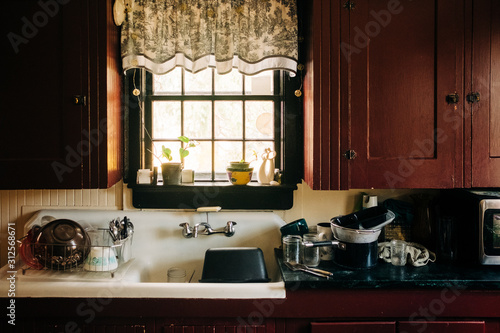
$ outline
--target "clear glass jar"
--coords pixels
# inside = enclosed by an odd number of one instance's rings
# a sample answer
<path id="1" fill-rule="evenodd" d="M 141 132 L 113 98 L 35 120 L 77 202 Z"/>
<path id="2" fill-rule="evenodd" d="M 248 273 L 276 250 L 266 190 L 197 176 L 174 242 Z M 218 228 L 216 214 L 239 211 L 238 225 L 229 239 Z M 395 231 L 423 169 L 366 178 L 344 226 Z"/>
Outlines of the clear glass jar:
<path id="1" fill-rule="evenodd" d="M 319 247 L 304 247 L 303 250 L 303 262 L 305 265 L 314 267 L 319 265 L 320 261 Z M 318 241 L 318 239 L 317 234 L 313 233 L 303 234 L 303 241 L 306 242 L 314 242 Z"/>
<path id="2" fill-rule="evenodd" d="M 168 269 L 167 276 L 167 281 L 170 282 L 182 283 L 186 282 L 186 273 L 185 269 L 180 268 L 176 267 L 172 267 Z"/>
<path id="3" fill-rule="evenodd" d="M 301 262 L 301 249 L 302 237 L 297 235 L 287 235 L 282 238 L 283 246 L 283 260 L 290 263 L 297 264 Z"/>

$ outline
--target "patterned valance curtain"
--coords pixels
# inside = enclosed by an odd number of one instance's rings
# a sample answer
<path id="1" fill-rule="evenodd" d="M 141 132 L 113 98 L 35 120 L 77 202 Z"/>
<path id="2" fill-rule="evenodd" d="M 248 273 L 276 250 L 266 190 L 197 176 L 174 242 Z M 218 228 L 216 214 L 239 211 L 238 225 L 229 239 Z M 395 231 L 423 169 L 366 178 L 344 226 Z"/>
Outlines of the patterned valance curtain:
<path id="1" fill-rule="evenodd" d="M 121 33 L 121 52 L 124 70 L 132 68 L 144 68 L 156 74 L 166 73 L 178 66 L 195 73 L 208 67 L 216 67 L 218 74 L 229 73 L 234 67 L 244 74 L 254 74 L 267 69 L 281 69 L 296 72 L 298 53 L 298 32 L 296 0 L 126 0 L 127 7 Z"/>

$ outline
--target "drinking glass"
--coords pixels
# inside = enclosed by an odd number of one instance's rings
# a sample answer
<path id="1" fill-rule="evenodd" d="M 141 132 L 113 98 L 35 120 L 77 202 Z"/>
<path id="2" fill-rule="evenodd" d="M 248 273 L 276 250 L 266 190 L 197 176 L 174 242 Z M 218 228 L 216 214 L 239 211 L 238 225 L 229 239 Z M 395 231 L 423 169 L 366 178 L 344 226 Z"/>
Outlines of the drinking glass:
<path id="1" fill-rule="evenodd" d="M 318 247 L 304 247 L 303 250 L 303 263 L 308 266 L 318 266 L 320 261 L 319 249 L 321 249 Z M 317 234 L 310 233 L 303 235 L 303 241 L 306 242 L 306 241 L 313 242 L 318 241 L 318 239 Z"/>
<path id="2" fill-rule="evenodd" d="M 297 235 L 287 235 L 282 238 L 283 244 L 283 259 L 285 262 L 289 262 L 293 264 L 299 264 L 301 261 L 301 251 L 302 237 Z"/>
<path id="3" fill-rule="evenodd" d="M 405 266 L 406 264 L 407 255 L 406 248 L 406 242 L 405 242 L 401 240 L 393 240 L 390 242 L 391 260 L 392 265 L 399 266 Z"/>

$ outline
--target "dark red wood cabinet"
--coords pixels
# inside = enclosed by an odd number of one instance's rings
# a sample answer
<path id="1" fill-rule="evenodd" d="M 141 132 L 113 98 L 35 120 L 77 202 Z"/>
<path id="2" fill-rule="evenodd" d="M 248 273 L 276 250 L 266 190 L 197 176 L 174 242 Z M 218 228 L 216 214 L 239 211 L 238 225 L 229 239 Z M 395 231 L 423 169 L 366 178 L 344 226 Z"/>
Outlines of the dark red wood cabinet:
<path id="1" fill-rule="evenodd" d="M 452 123 L 446 121 L 446 116 L 454 112 L 454 104 L 446 103 L 446 96 L 460 90 L 462 85 L 463 33 L 462 29 L 463 11 L 455 0 L 444 1 L 430 0 L 415 2 L 392 2 L 376 0 L 357 1 L 355 10 L 350 11 L 342 10 L 344 15 L 349 13 L 349 49 L 346 45 L 340 61 L 348 66 L 349 87 L 347 91 L 349 107 L 341 109 L 341 117 L 350 124 L 349 142 L 342 145 L 344 151 L 353 150 L 357 157 L 347 161 L 347 188 L 447 188 L 460 186 L 461 170 L 461 128 L 454 128 Z"/>
<path id="2" fill-rule="evenodd" d="M 482 333 L 486 332 L 487 324 L 483 321 L 429 321 L 419 320 L 421 321 L 416 321 L 398 322 L 398 333 L 434 333 L 432 332 L 441 333 Z"/>
<path id="3" fill-rule="evenodd" d="M 119 50 L 119 28 L 114 25 L 112 15 L 112 0 L 87 0 L 53 1 L 20 0 L 10 3 L 1 13 L 3 59 L 2 80 L 2 111 L 0 125 L 0 189 L 59 188 L 107 188 L 122 178 L 122 80 Z"/>
<path id="4" fill-rule="evenodd" d="M 396 333 L 396 322 L 331 322 L 323 323 L 311 322 L 311 333 L 328 333 L 332 332 L 345 333 Z"/>
<path id="5" fill-rule="evenodd" d="M 320 333 L 324 332 L 347 333 L 500 333 L 500 292 L 496 290 L 470 290 L 447 287 L 443 289 L 400 290 L 370 289 L 347 289 L 343 290 L 311 289 L 287 290 L 286 299 L 138 299 L 116 298 L 109 299 L 83 298 L 16 298 L 16 330 L 28 332 L 142 332 L 175 333 L 179 332 L 270 333 Z M 6 298 L 0 298 L 1 305 L 6 306 L 11 302 Z"/>
<path id="6" fill-rule="evenodd" d="M 304 101 L 305 182 L 314 189 L 385 188 L 424 188 L 491 187 L 500 186 L 500 135 L 500 104 L 498 94 L 500 43 L 499 3 L 495 1 L 447 0 L 403 1 L 365 0 L 341 2 L 315 0 L 304 5 L 307 19 L 304 47 L 305 60 Z"/>
<path id="7" fill-rule="evenodd" d="M 258 320 L 254 323 L 249 323 L 246 319 L 248 318 L 239 317 L 237 318 L 224 318 L 219 319 L 215 318 L 183 318 L 164 320 L 156 320 L 156 332 L 169 333 L 236 333 L 269 333 L 282 332 L 282 329 L 277 328 L 274 319 L 266 319 Z"/>
<path id="8" fill-rule="evenodd" d="M 473 13 L 472 21 L 468 22 L 469 26 L 466 45 L 470 46 L 471 52 L 466 53 L 466 76 L 464 93 L 468 99 L 465 115 L 467 115 L 465 124 L 466 132 L 466 147 L 471 146 L 471 150 L 466 150 L 465 184 L 471 187 L 481 187 L 500 186 L 500 18 L 500 2 L 495 0 L 474 1 L 466 11 Z"/>
<path id="9" fill-rule="evenodd" d="M 140 333 L 150 332 L 173 333 L 245 333 L 249 332 L 256 333 L 328 333 L 332 332 L 337 333 L 494 333 L 498 332 L 498 323 L 479 321 L 424 321 L 426 320 L 392 322 L 382 321 L 358 321 L 318 322 L 314 321 L 307 323 L 299 329 L 293 325 L 294 319 L 278 320 L 269 319 L 262 323 L 258 324 L 243 323 L 233 319 L 178 319 L 174 320 L 150 319 L 126 319 L 122 318 L 106 319 L 97 319 L 88 324 L 82 324 L 69 318 L 65 318 L 55 322 L 51 320 L 39 320 L 17 322 L 16 326 L 20 331 L 33 332 L 89 332 Z"/>
<path id="10" fill-rule="evenodd" d="M 102 332 L 125 333 L 137 333 L 154 332 L 154 321 L 149 320 L 133 319 L 131 320 L 122 318 L 116 319 L 93 319 L 91 322 L 82 324 L 79 320 L 80 318 L 65 318 L 58 320 L 47 319 L 27 321 L 28 320 L 17 321 L 13 331 L 18 332 L 47 333 L 45 332 L 58 333 L 67 333 L 71 332 L 78 333 Z"/>
<path id="11" fill-rule="evenodd" d="M 486 328 L 486 323 L 483 321 L 431 321 L 420 320 L 411 322 L 410 321 L 392 322 L 311 322 L 311 333 L 328 333 L 332 332 L 339 333 L 484 333 Z"/>

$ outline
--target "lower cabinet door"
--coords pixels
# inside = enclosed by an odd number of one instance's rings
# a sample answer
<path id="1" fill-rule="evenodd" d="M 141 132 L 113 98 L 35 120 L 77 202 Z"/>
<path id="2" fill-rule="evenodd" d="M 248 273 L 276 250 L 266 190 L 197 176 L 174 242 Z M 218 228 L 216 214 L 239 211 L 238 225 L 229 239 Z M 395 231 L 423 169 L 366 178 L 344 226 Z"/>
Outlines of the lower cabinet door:
<path id="1" fill-rule="evenodd" d="M 56 333 L 77 332 L 85 333 L 96 332 L 101 332 L 105 333 L 109 332 L 116 333 L 139 333 L 154 332 L 154 324 L 146 323 L 139 319 L 138 318 L 137 323 L 118 323 L 121 321 L 126 321 L 122 319 L 110 320 L 96 320 L 97 323 L 82 324 L 74 321 L 75 318 L 65 318 L 55 322 L 51 319 L 43 320 L 39 320 L 16 322 L 13 331 L 6 330 L 5 332 L 26 332 L 39 333 L 52 332 Z"/>
<path id="2" fill-rule="evenodd" d="M 399 322 L 399 328 L 398 333 L 485 333 L 485 322 L 481 321 L 427 321 L 423 320 L 421 321 Z"/>
<path id="3" fill-rule="evenodd" d="M 156 320 L 156 331 L 164 333 L 247 333 L 272 333 L 276 332 L 275 322 L 274 319 L 266 319 L 259 323 L 249 324 L 243 318 L 236 319 L 222 318 L 224 319 L 210 318 L 181 318 L 173 320 L 173 319 Z"/>
<path id="4" fill-rule="evenodd" d="M 313 322 L 311 325 L 311 333 L 396 333 L 396 322 L 327 322 L 323 323 Z"/>

